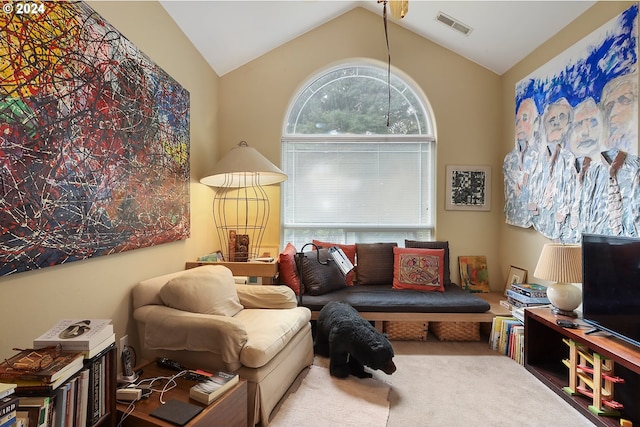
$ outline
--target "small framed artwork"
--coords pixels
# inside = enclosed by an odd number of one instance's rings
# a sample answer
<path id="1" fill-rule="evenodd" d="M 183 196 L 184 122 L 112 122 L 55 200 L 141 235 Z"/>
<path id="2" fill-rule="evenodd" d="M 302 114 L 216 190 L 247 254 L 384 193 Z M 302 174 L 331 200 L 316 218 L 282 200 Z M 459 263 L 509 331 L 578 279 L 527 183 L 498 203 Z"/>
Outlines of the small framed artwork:
<path id="1" fill-rule="evenodd" d="M 526 283 L 527 277 L 527 270 L 519 268 L 520 267 L 510 266 L 509 272 L 507 278 L 507 282 L 504 291 L 504 295 L 506 295 L 507 290 L 510 289 L 511 285 L 515 283 L 521 284 Z"/>
<path id="2" fill-rule="evenodd" d="M 446 194 L 445 209 L 450 210 L 461 210 L 490 211 L 491 207 L 491 166 L 471 166 L 447 165 L 446 170 Z"/>
<path id="3" fill-rule="evenodd" d="M 461 288 L 473 293 L 485 293 L 490 292 L 489 280 L 486 256 L 458 256 L 459 261 L 461 284 Z"/>

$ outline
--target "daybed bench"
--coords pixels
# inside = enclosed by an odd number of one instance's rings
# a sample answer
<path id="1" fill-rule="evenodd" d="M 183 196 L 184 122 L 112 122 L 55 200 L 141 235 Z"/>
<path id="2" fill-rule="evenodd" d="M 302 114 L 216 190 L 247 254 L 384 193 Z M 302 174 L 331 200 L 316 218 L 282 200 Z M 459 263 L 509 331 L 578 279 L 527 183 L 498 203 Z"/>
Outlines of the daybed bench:
<path id="1" fill-rule="evenodd" d="M 339 245 L 356 266 L 355 278 L 347 277 L 346 284 L 333 285 L 325 282 L 338 279 L 325 277 L 313 277 L 315 271 L 324 272 L 328 267 L 319 267 L 313 256 L 307 255 L 308 260 L 304 266 L 300 263 L 295 264 L 295 248 L 290 244 L 280 255 L 280 282 L 290 286 L 299 294 L 299 276 L 292 277 L 300 267 L 303 291 L 299 298 L 300 305 L 309 308 L 312 313 L 312 320 L 316 319 L 323 306 L 330 301 L 339 300 L 347 302 L 357 309 L 364 318 L 373 322 L 378 330 L 383 331 L 388 322 L 434 322 L 434 326 L 442 322 L 455 322 L 462 326 L 467 325 L 476 329 L 480 323 L 491 322 L 496 315 L 509 315 L 509 311 L 498 303 L 502 296 L 498 293 L 470 293 L 450 281 L 448 242 L 419 242 L 406 240 L 404 249 L 390 243 Z M 439 283 L 411 289 L 399 289 L 394 287 L 394 280 L 398 281 L 398 263 L 402 252 L 422 256 L 435 255 L 442 266 L 442 273 L 439 277 Z M 313 241 L 319 247 L 331 247 L 332 243 Z M 349 286 L 349 279 L 353 280 L 353 284 Z"/>

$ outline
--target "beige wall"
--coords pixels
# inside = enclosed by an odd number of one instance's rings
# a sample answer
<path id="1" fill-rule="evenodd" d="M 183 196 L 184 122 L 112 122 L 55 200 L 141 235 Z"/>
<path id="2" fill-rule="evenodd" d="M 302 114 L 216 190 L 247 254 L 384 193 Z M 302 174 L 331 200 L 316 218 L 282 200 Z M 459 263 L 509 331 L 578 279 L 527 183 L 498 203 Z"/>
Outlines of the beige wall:
<path id="1" fill-rule="evenodd" d="M 206 169 L 211 168 L 217 156 L 216 136 L 217 128 L 217 103 L 218 77 L 157 2 L 90 2 L 91 6 L 189 91 L 191 104 L 191 237 L 187 240 L 43 269 L 0 278 L 0 311 L 2 318 L 0 329 L 0 360 L 13 354 L 12 347 L 29 347 L 34 339 L 61 318 L 70 317 L 112 318 L 118 338 L 126 333 L 133 335 L 131 343 L 135 344 L 135 329 L 130 314 L 130 290 L 135 283 L 143 279 L 183 269 L 185 262 L 213 249 L 210 237 L 214 234 L 211 213 L 212 190 L 196 182 Z"/>
<path id="2" fill-rule="evenodd" d="M 197 182 L 211 168 L 220 154 L 225 153 L 241 140 L 246 140 L 276 164 L 280 164 L 280 144 L 281 130 L 288 103 L 305 80 L 330 64 L 357 56 L 386 62 L 384 33 L 380 16 L 363 9 L 356 9 L 296 39 L 219 79 L 157 2 L 98 2 L 90 3 L 98 12 L 191 92 L 191 239 L 0 278 L 0 312 L 4 316 L 0 332 L 0 359 L 13 354 L 11 347 L 28 347 L 33 339 L 61 317 L 105 317 L 113 319 L 118 338 L 128 332 L 136 344 L 135 330 L 130 313 L 130 289 L 139 280 L 182 269 L 185 261 L 216 249 L 211 211 L 213 191 Z M 533 272 L 539 251 L 546 239 L 534 231 L 504 225 L 501 161 L 513 145 L 515 83 L 633 3 L 601 2 L 503 76 L 498 76 L 392 23 L 390 29 L 392 64 L 411 78 L 423 89 L 434 111 L 438 133 L 437 184 L 437 238 L 451 241 L 453 277 L 459 279 L 456 265 L 457 255 L 487 255 L 492 289 L 502 289 L 509 265 L 514 264 Z M 444 177 L 447 164 L 491 165 L 493 201 L 491 212 L 444 211 Z M 265 245 L 279 247 L 279 189 L 272 187 L 272 226 L 265 238 Z"/>
<path id="3" fill-rule="evenodd" d="M 451 241 L 452 276 L 458 279 L 457 255 L 487 255 L 490 274 L 498 285 L 503 282 L 499 272 L 493 267 L 498 265 L 498 238 L 502 207 L 499 197 L 493 202 L 491 212 L 444 211 L 444 186 L 445 164 L 491 165 L 493 174 L 493 194 L 498 195 L 502 190 L 500 173 L 502 163 L 500 142 L 502 129 L 498 124 L 501 118 L 500 77 L 489 71 L 391 22 L 389 28 L 392 64 L 416 82 L 426 95 L 435 113 L 438 141 L 437 168 L 437 238 Z M 220 148 L 225 153 L 241 140 L 245 140 L 276 164 L 280 165 L 280 148 L 283 124 L 288 106 L 302 84 L 321 70 L 337 62 L 359 57 L 380 61 L 385 67 L 387 54 L 381 16 L 362 8 L 357 8 L 307 33 L 240 68 L 221 77 L 219 90 Z M 265 236 L 265 243 L 274 246 L 279 245 L 279 215 L 272 215 L 269 235 Z M 279 188 L 275 187 L 274 194 L 278 197 Z"/>
<path id="4" fill-rule="evenodd" d="M 503 158 L 514 147 L 515 119 L 515 87 L 516 83 L 546 63 L 632 5 L 635 2 L 617 2 L 601 1 L 591 8 L 547 42 L 541 46 L 502 76 L 502 100 L 503 110 L 501 123 L 505 137 L 501 140 L 502 144 L 499 155 Z M 508 225 L 504 221 L 504 214 L 500 212 L 500 219 L 501 229 L 499 235 L 501 268 L 505 275 L 511 264 L 528 270 L 529 280 L 543 284 L 548 283 L 532 277 L 542 246 L 551 241 L 532 229 L 525 229 Z M 504 194 L 502 194 L 502 205 L 504 202 Z"/>

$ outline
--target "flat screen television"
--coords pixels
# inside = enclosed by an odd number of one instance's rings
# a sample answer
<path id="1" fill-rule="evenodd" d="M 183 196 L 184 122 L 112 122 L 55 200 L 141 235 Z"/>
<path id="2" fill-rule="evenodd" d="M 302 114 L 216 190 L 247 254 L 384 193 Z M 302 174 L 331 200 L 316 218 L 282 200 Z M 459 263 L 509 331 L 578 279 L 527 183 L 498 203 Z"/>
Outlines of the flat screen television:
<path id="1" fill-rule="evenodd" d="M 583 277 L 583 315 L 584 321 L 599 330 L 605 331 L 617 337 L 640 347 L 640 238 L 634 238 L 587 234 L 583 234 L 582 245 Z"/>

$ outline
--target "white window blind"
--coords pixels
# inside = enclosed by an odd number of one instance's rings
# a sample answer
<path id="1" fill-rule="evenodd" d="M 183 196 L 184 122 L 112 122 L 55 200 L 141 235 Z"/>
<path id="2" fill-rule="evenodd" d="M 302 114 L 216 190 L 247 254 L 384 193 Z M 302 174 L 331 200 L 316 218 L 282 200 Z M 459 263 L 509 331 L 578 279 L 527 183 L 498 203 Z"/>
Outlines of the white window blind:
<path id="1" fill-rule="evenodd" d="M 389 81 L 385 67 L 359 63 L 333 67 L 310 79 L 291 103 L 283 129 L 282 150 L 282 169 L 289 177 L 282 185 L 282 246 L 291 241 L 298 248 L 314 239 L 340 243 L 391 242 L 404 243 L 404 239 L 430 240 L 434 236 L 435 170 L 435 141 L 431 112 L 426 109 L 428 103 L 417 86 L 407 79 L 392 73 Z M 385 124 L 387 114 L 391 123 Z"/>

